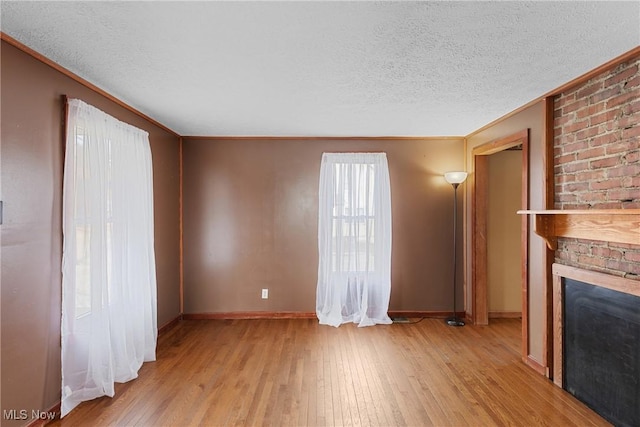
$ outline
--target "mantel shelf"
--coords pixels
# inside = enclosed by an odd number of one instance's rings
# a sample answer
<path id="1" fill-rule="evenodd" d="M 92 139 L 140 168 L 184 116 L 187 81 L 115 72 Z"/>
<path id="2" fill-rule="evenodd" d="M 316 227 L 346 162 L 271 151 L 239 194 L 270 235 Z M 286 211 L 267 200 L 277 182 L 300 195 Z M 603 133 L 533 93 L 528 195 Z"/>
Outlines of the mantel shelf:
<path id="1" fill-rule="evenodd" d="M 595 209 L 591 210 L 521 210 L 516 213 L 534 216 L 534 232 L 544 239 L 549 249 L 553 250 L 557 249 L 557 237 L 566 237 L 636 245 L 640 245 L 640 209 Z"/>

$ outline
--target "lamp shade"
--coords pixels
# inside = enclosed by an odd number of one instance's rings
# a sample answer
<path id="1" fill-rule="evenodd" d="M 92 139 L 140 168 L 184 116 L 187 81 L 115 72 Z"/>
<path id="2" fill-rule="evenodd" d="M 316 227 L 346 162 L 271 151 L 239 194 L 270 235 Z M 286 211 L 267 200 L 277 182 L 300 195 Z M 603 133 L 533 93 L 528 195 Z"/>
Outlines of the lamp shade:
<path id="1" fill-rule="evenodd" d="M 464 182 L 467 177 L 467 172 L 457 171 L 453 172 L 446 172 L 444 175 L 446 181 L 451 184 L 460 184 Z"/>

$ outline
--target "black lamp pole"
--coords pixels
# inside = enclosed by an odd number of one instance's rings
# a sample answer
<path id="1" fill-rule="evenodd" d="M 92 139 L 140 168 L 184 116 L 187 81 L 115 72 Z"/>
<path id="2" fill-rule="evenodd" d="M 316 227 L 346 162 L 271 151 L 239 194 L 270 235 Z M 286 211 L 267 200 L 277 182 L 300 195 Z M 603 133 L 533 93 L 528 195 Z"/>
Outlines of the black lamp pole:
<path id="1" fill-rule="evenodd" d="M 463 320 L 457 317 L 456 310 L 456 299 L 457 265 L 456 231 L 457 225 L 457 189 L 460 183 L 458 182 L 452 182 L 451 184 L 454 189 L 454 193 L 453 234 L 453 312 L 452 317 L 446 318 L 446 323 L 450 326 L 464 326 L 465 324 Z"/>

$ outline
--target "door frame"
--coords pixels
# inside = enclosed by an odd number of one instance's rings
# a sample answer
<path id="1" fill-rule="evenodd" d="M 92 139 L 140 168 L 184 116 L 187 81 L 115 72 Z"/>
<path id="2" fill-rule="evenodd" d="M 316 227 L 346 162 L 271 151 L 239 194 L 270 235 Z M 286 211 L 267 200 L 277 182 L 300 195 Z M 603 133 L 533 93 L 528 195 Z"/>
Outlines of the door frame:
<path id="1" fill-rule="evenodd" d="M 487 247 L 487 214 L 489 191 L 488 183 L 489 161 L 488 156 L 504 150 L 522 145 L 522 169 L 521 180 L 522 186 L 521 209 L 529 209 L 529 129 L 525 129 L 514 134 L 483 144 L 472 149 L 473 175 L 470 188 L 472 205 L 471 210 L 471 289 L 472 319 L 474 324 L 485 325 L 489 324 L 488 311 L 488 284 L 487 275 L 488 271 L 487 262 L 488 258 Z M 528 330 L 528 295 L 529 283 L 528 276 L 529 220 L 526 215 L 522 215 L 521 222 L 521 263 L 522 353 L 523 359 L 529 354 Z"/>

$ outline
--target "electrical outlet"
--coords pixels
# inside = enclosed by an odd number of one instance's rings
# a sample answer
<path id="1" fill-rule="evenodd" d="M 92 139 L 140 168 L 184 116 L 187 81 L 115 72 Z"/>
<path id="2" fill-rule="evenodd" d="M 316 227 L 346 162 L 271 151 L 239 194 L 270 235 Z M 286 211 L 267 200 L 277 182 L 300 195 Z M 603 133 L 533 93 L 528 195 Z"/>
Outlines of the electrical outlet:
<path id="1" fill-rule="evenodd" d="M 268 299 L 268 289 L 262 289 L 262 295 L 261 293 L 262 299 Z"/>

